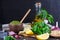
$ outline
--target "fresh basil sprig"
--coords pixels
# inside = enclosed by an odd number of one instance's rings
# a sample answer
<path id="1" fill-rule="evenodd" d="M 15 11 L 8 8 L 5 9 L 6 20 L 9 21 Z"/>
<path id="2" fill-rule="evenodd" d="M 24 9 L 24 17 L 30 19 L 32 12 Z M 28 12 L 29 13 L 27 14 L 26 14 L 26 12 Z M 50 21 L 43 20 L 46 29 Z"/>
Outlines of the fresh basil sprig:
<path id="1" fill-rule="evenodd" d="M 43 22 L 34 22 L 32 26 L 32 29 L 31 30 L 36 34 L 40 35 L 46 33 L 50 33 L 50 31 L 51 31 L 49 26 L 42 21 Z"/>
<path id="2" fill-rule="evenodd" d="M 41 13 L 36 17 L 41 19 L 43 20 L 46 19 L 51 23 L 54 23 L 54 19 L 52 15 L 47 12 L 47 10 L 43 9 L 41 9 Z"/>

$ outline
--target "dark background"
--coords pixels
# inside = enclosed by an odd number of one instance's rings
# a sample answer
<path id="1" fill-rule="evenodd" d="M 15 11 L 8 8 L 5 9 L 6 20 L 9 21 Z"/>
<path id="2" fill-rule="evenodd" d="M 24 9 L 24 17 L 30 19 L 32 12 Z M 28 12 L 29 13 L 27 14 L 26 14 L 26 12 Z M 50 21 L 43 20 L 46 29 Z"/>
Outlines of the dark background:
<path id="1" fill-rule="evenodd" d="M 34 4 L 37 2 L 41 2 L 42 4 L 42 8 L 46 8 L 50 14 L 52 14 L 55 20 L 54 21 L 54 22 L 58 21 L 59 23 L 59 27 L 60 25 L 60 15 L 59 17 L 60 13 L 60 0 L 0 0 L 0 24 L 5 24 L 11 22 L 13 20 L 21 20 L 21 19 L 30 7 L 32 9 L 30 13 L 24 21 L 25 22 L 29 22 L 33 21 L 34 17 L 36 13 L 35 14 L 35 9 Z M 55 25 L 55 24 L 56 23 L 52 24 Z"/>

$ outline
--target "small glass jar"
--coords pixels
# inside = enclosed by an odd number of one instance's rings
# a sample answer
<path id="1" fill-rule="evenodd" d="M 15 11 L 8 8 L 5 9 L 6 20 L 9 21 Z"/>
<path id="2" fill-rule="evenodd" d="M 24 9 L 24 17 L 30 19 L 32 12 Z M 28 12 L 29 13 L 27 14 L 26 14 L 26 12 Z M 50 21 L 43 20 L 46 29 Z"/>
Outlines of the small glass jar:
<path id="1" fill-rule="evenodd" d="M 0 38 L 5 39 L 6 36 L 8 36 L 8 32 L 6 32 L 0 31 Z"/>

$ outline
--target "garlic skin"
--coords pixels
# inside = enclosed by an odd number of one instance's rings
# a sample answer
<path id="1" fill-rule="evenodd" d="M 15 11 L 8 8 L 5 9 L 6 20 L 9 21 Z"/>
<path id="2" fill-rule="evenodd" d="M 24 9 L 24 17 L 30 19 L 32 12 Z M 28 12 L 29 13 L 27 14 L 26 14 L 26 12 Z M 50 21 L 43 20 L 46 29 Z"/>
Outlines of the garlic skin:
<path id="1" fill-rule="evenodd" d="M 45 24 L 48 24 L 48 20 L 46 19 L 44 20 Z"/>
<path id="2" fill-rule="evenodd" d="M 45 24 L 46 24 L 50 27 L 52 28 L 52 25 L 50 24 L 48 24 L 48 20 L 46 19 L 44 20 Z"/>

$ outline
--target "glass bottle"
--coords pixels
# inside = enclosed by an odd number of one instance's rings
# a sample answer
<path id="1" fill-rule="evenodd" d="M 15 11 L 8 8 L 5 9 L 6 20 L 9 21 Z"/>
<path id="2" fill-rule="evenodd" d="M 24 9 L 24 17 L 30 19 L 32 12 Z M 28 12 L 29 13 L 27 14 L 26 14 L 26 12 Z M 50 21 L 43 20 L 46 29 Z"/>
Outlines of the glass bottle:
<path id="1" fill-rule="evenodd" d="M 39 21 L 41 20 L 37 17 L 40 15 L 41 11 L 41 2 L 37 2 L 35 3 L 36 13 L 35 20 L 33 21 Z"/>
<path id="2" fill-rule="evenodd" d="M 41 2 L 36 2 L 35 5 L 36 11 L 36 15 L 39 15 L 41 12 Z"/>

